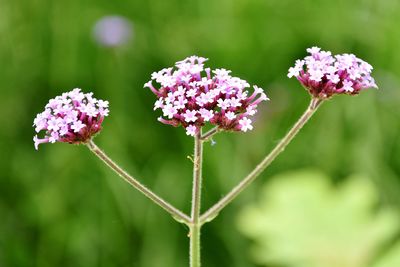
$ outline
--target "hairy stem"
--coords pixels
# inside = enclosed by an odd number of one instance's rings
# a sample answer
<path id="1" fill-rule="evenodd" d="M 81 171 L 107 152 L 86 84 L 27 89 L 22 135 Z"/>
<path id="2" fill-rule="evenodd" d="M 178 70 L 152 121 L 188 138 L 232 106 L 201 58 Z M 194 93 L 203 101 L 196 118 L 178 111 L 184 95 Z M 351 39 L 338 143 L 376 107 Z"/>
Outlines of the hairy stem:
<path id="1" fill-rule="evenodd" d="M 200 139 L 205 142 L 206 141 L 210 140 L 212 137 L 213 136 L 221 130 L 217 127 L 215 127 L 209 130 L 209 131 L 202 135 L 201 135 Z"/>
<path id="2" fill-rule="evenodd" d="M 186 223 L 188 226 L 191 222 L 190 218 L 185 214 L 160 197 L 142 184 L 137 180 L 120 167 L 107 156 L 91 139 L 87 144 L 88 148 L 101 160 L 108 166 L 117 174 L 127 182 L 142 193 L 151 200 L 169 213 L 176 220 L 181 223 Z"/>
<path id="3" fill-rule="evenodd" d="M 191 217 L 190 234 L 189 232 L 190 240 L 190 267 L 201 267 L 200 258 L 200 230 L 201 226 L 200 221 L 201 195 L 202 173 L 202 164 L 203 144 L 201 138 L 201 130 L 195 137 L 194 152 L 193 181 L 192 198 Z"/>
<path id="4" fill-rule="evenodd" d="M 226 195 L 221 199 L 214 205 L 203 214 L 200 219 L 201 224 L 208 222 L 214 219 L 222 209 L 237 197 L 248 185 L 252 183 L 273 160 L 282 152 L 299 131 L 306 123 L 312 116 L 316 111 L 322 102 L 320 99 L 312 98 L 311 102 L 306 110 L 294 125 L 288 132 L 284 137 L 266 157 L 236 186 Z"/>

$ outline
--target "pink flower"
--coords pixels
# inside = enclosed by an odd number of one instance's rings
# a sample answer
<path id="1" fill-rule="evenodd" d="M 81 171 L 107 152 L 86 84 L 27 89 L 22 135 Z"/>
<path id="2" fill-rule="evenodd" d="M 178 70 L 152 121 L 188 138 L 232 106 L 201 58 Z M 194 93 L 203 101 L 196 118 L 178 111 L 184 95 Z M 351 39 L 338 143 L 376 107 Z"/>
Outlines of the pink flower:
<path id="1" fill-rule="evenodd" d="M 169 118 L 170 119 L 172 119 L 175 114 L 177 113 L 177 109 L 171 104 L 170 103 L 166 105 L 165 105 L 162 110 L 163 110 L 163 115 Z"/>
<path id="2" fill-rule="evenodd" d="M 107 117 L 109 112 L 108 105 L 108 101 L 98 100 L 92 96 L 92 93 L 83 94 L 78 88 L 50 100 L 43 112 L 38 114 L 34 120 L 35 131 L 38 133 L 45 130 L 44 138 L 39 138 L 36 134 L 33 139 L 35 148 L 38 149 L 39 144 L 46 143 L 63 142 L 77 144 L 86 142 L 101 130 L 101 125 L 106 115 Z"/>
<path id="3" fill-rule="evenodd" d="M 239 123 L 241 131 L 246 132 L 248 130 L 252 130 L 253 128 L 252 124 L 251 126 L 252 121 L 249 119 L 245 117 L 243 119 L 239 120 Z"/>
<path id="4" fill-rule="evenodd" d="M 208 110 L 204 108 L 201 108 L 199 111 L 200 116 L 205 120 L 203 121 L 209 121 L 213 118 L 214 114 L 213 115 L 213 110 Z"/>
<path id="5" fill-rule="evenodd" d="M 87 125 L 83 124 L 80 120 L 75 121 L 71 126 L 71 128 L 75 133 L 79 133 L 80 130 L 86 126 Z"/>
<path id="6" fill-rule="evenodd" d="M 196 113 L 197 115 L 197 111 L 195 110 L 186 110 L 186 111 L 183 115 L 184 118 L 186 122 L 195 122 L 197 120 Z"/>
<path id="7" fill-rule="evenodd" d="M 343 87 L 342 89 L 347 92 L 353 92 L 354 90 L 352 86 L 353 86 L 353 82 L 352 81 L 348 81 L 347 80 L 343 81 Z"/>
<path id="8" fill-rule="evenodd" d="M 302 60 L 296 60 L 296 63 L 294 67 L 289 68 L 289 72 L 287 76 L 290 78 L 294 76 L 295 76 L 295 77 L 299 75 L 301 70 L 303 69 L 304 61 Z"/>
<path id="9" fill-rule="evenodd" d="M 186 127 L 186 134 L 191 136 L 195 136 L 197 132 L 197 127 L 193 125 L 190 125 Z"/>
<path id="10" fill-rule="evenodd" d="M 236 116 L 233 112 L 230 111 L 225 114 L 225 115 L 228 120 L 233 120 L 237 117 Z"/>
<path id="11" fill-rule="evenodd" d="M 163 101 L 164 103 L 164 100 L 160 98 L 160 99 L 157 100 L 154 105 L 154 110 L 161 108 L 165 107 L 164 106 Z"/>
<path id="12" fill-rule="evenodd" d="M 242 131 L 252 130 L 251 120 L 247 117 L 255 115 L 259 103 L 269 99 L 261 88 L 254 86 L 254 91 L 250 94 L 246 88 L 250 87 L 248 82 L 237 77 L 230 76 L 231 71 L 223 69 L 218 69 L 212 70 L 203 66 L 207 59 L 195 56 L 191 56 L 175 64 L 175 68 L 168 68 L 152 74 L 152 80 L 145 84 L 157 97 L 154 107 L 155 110 L 161 108 L 163 112 L 163 116 L 158 119 L 161 123 L 177 126 L 181 125 L 185 128 L 188 135 L 194 135 L 208 122 L 223 130 Z M 300 69 L 304 65 L 304 61 L 298 61 L 296 69 Z M 153 81 L 159 84 L 158 88 L 153 86 Z"/>
<path id="13" fill-rule="evenodd" d="M 310 93 L 314 97 L 322 99 L 329 98 L 336 94 L 348 94 L 353 95 L 357 94 L 362 90 L 368 88 L 377 88 L 375 81 L 371 76 L 372 66 L 366 62 L 358 58 L 352 54 L 345 54 L 332 56 L 331 52 L 327 51 L 323 51 L 317 47 L 307 48 L 307 52 L 311 54 L 303 59 L 305 60 L 297 60 L 294 67 L 289 68 L 288 77 L 296 77 L 300 82 Z"/>
<path id="14" fill-rule="evenodd" d="M 223 110 L 224 110 L 230 107 L 230 103 L 229 99 L 218 99 L 217 104 L 218 102 L 217 106 L 219 107 Z"/>

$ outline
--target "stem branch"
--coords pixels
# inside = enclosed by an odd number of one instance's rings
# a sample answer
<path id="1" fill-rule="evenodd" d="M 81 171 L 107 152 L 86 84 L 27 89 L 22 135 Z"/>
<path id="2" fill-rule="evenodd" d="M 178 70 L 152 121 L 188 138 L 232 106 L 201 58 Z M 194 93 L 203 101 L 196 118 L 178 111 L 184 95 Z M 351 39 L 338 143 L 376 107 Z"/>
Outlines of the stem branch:
<path id="1" fill-rule="evenodd" d="M 213 136 L 221 130 L 217 127 L 215 127 L 209 130 L 209 131 L 202 135 L 201 135 L 200 139 L 204 142 L 207 141 L 213 137 L 211 136 Z"/>
<path id="2" fill-rule="evenodd" d="M 313 97 L 307 109 L 279 143 L 275 147 L 243 180 L 226 195 L 221 199 L 213 206 L 204 213 L 200 218 L 201 224 L 208 222 L 214 219 L 222 209 L 232 201 L 250 184 L 255 180 L 266 167 L 270 165 L 273 160 L 282 152 L 299 131 L 306 123 L 312 116 L 316 111 L 322 102 L 322 100 Z"/>
<path id="3" fill-rule="evenodd" d="M 108 166 L 117 174 L 127 182 L 142 193 L 156 204 L 158 205 L 172 215 L 173 218 L 179 222 L 189 225 L 191 222 L 190 218 L 185 214 L 160 197 L 142 184 L 140 182 L 130 175 L 120 167 L 107 156 L 91 139 L 87 144 L 88 148 L 101 160 Z"/>

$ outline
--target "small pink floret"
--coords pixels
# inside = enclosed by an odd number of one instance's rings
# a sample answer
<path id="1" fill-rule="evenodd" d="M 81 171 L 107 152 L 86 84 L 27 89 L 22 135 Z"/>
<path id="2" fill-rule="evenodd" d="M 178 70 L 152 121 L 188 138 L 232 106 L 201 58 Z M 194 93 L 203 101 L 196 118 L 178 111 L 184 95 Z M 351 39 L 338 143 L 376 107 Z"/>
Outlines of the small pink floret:
<path id="1" fill-rule="evenodd" d="M 197 130 L 196 126 L 192 125 L 190 125 L 186 127 L 186 134 L 190 136 L 195 136 L 197 132 Z"/>
<path id="2" fill-rule="evenodd" d="M 241 131 L 246 132 L 253 129 L 253 126 L 250 124 L 253 122 L 249 119 L 245 117 L 240 120 L 239 119 L 239 124 L 241 127 Z"/>

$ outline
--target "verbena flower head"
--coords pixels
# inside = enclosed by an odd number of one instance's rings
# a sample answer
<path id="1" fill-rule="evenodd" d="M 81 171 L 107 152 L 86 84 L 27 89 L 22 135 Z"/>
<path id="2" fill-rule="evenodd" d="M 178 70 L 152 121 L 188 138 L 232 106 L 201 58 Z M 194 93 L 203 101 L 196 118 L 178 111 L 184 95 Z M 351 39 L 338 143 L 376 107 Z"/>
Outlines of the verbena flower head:
<path id="1" fill-rule="evenodd" d="M 187 135 L 195 136 L 203 126 L 208 122 L 224 130 L 241 131 L 245 132 L 253 129 L 251 117 L 257 112 L 257 107 L 260 102 L 268 99 L 262 88 L 253 85 L 254 90 L 251 95 L 246 89 L 251 86 L 244 80 L 230 75 L 231 71 L 224 69 L 216 69 L 204 68 L 204 63 L 208 59 L 195 56 L 191 56 L 175 64 L 175 68 L 166 68 L 158 72 L 154 72 L 150 81 L 143 86 L 148 87 L 158 98 L 154 106 L 154 110 L 161 109 L 163 114 L 158 120 L 163 123 L 175 126 L 182 125 L 186 130 Z M 160 84 L 156 88 L 153 84 L 153 82 Z"/>
<path id="2" fill-rule="evenodd" d="M 33 125 L 37 133 L 45 131 L 43 138 L 39 138 L 36 134 L 33 139 L 35 147 L 37 150 L 40 143 L 45 143 L 65 142 L 74 144 L 85 143 L 92 137 L 101 130 L 101 125 L 105 116 L 109 115 L 108 101 L 98 100 L 93 97 L 93 93 L 83 93 L 80 89 L 76 88 L 69 92 L 65 93 L 50 100 L 46 106 L 44 111 L 36 116 Z"/>
<path id="3" fill-rule="evenodd" d="M 325 99 L 337 94 L 342 94 L 357 95 L 362 89 L 369 88 L 377 88 L 375 81 L 371 76 L 371 72 L 373 68 L 371 65 L 352 54 L 344 54 L 332 56 L 331 52 L 327 51 L 323 51 L 317 47 L 307 48 L 307 51 L 310 55 L 301 60 L 297 60 L 294 67 L 290 68 L 287 77 L 296 77 L 305 88 L 316 98 Z"/>

